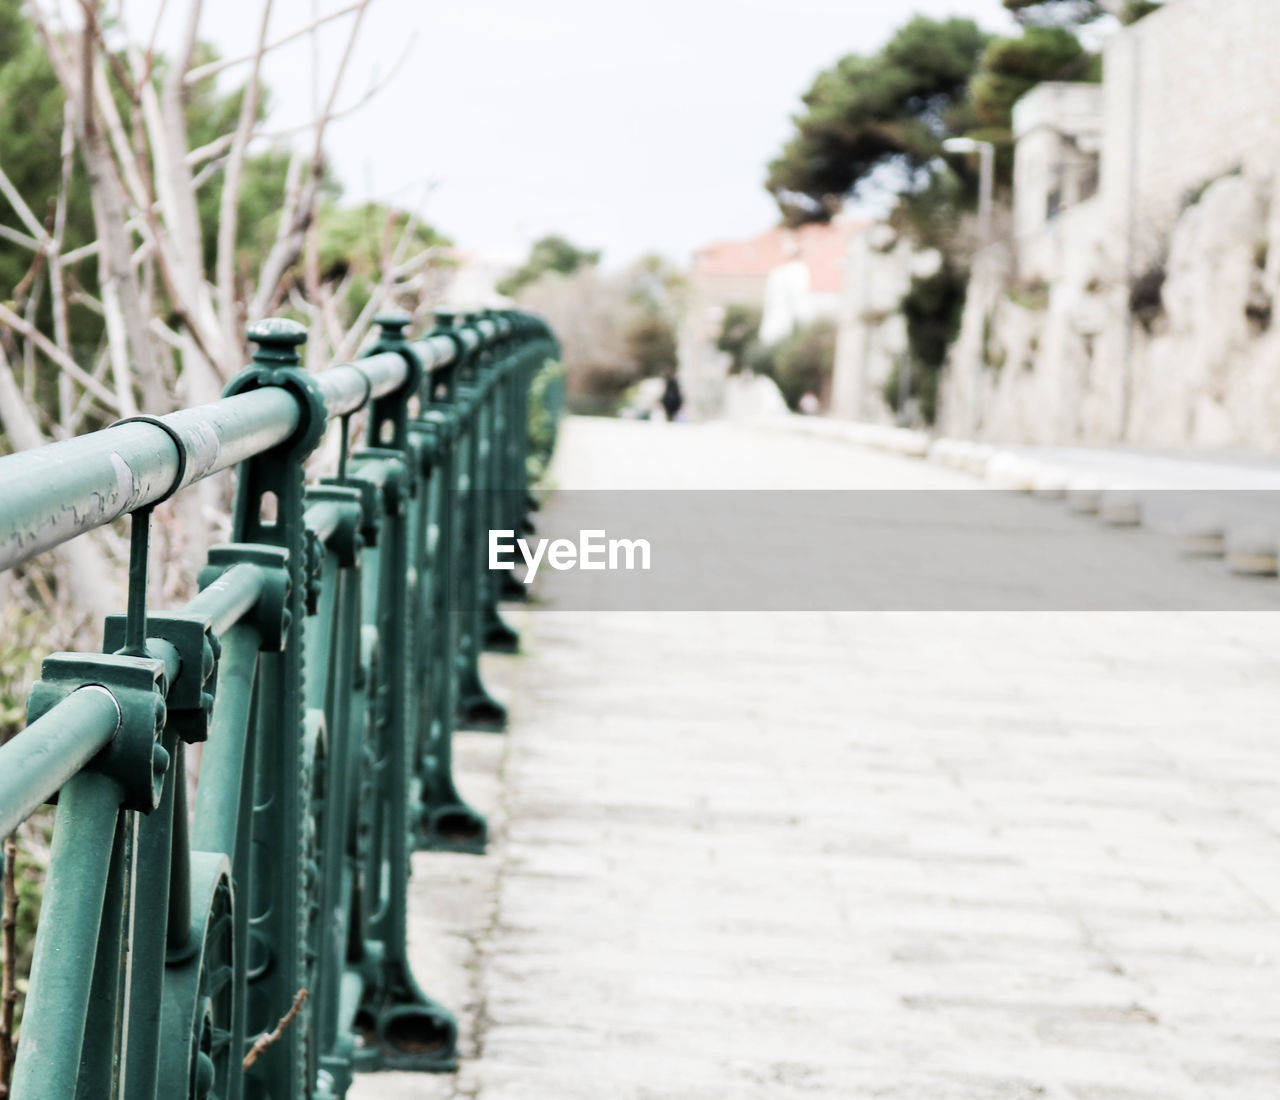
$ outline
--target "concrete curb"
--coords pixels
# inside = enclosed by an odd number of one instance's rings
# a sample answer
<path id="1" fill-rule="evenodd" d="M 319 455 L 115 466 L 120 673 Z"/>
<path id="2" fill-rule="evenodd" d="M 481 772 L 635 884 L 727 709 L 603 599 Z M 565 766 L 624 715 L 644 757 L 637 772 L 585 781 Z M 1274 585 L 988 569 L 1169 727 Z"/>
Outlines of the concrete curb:
<path id="1" fill-rule="evenodd" d="M 933 438 L 926 432 L 883 425 L 791 414 L 755 421 L 757 425 L 772 430 L 838 440 L 907 457 L 918 458 L 982 479 L 994 488 L 1026 493 L 1041 499 L 1062 501 L 1068 510 L 1083 516 L 1093 515 L 1109 527 L 1143 527 L 1143 488 L 1103 474 L 1084 473 L 992 445 L 942 436 Z M 1226 520 L 1210 509 L 1194 509 L 1183 516 L 1176 530 L 1164 532 L 1172 535 L 1182 556 L 1198 558 L 1222 558 L 1231 574 L 1250 576 L 1276 576 L 1280 554 L 1280 531 L 1245 520 Z"/>

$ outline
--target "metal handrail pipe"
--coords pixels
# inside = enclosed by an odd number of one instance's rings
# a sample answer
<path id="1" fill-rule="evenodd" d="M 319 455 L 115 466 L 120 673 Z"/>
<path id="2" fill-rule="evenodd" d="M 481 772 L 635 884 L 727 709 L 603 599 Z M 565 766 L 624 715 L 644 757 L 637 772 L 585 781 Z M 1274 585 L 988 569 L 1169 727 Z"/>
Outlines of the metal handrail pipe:
<path id="1" fill-rule="evenodd" d="M 214 634 L 221 634 L 238 622 L 255 606 L 265 586 L 265 578 L 262 570 L 254 565 L 242 562 L 229 569 L 203 589 L 185 605 L 184 612 L 209 618 Z"/>
<path id="2" fill-rule="evenodd" d="M 361 360 L 357 363 L 336 366 L 316 376 L 325 400 L 329 418 L 348 415 L 362 408 L 370 399 L 383 396 L 394 391 L 403 385 L 408 375 L 408 364 L 399 352 L 384 352 Z"/>
<path id="3" fill-rule="evenodd" d="M 305 525 L 316 537 L 322 545 L 326 544 L 341 525 L 343 516 L 342 509 L 332 501 L 321 501 L 308 506 L 304 516 Z"/>
<path id="4" fill-rule="evenodd" d="M 162 417 L 126 421 L 93 433 L 0 458 L 0 569 L 5 569 L 136 510 L 167 498 L 174 492 L 287 440 L 297 428 L 301 415 L 297 399 L 282 389 L 265 388 Z"/>
<path id="5" fill-rule="evenodd" d="M 42 716 L 0 747 L 0 835 L 7 836 L 24 820 L 50 798 L 114 738 L 121 721 L 121 711 L 113 695 L 104 687 L 93 685 L 73 691 Z"/>
<path id="6" fill-rule="evenodd" d="M 125 421 L 88 435 L 0 457 L 0 571 L 139 509 L 158 502 L 191 484 L 263 452 L 287 440 L 297 429 L 301 416 L 297 398 L 282 388 L 265 387 L 164 416 Z M 401 386 L 408 376 L 408 365 L 401 354 L 390 351 L 316 376 L 330 416 L 344 415 Z"/>
<path id="7" fill-rule="evenodd" d="M 457 343 L 448 335 L 435 335 L 411 342 L 411 348 L 423 363 L 424 369 L 429 372 L 452 363 L 457 358 Z"/>

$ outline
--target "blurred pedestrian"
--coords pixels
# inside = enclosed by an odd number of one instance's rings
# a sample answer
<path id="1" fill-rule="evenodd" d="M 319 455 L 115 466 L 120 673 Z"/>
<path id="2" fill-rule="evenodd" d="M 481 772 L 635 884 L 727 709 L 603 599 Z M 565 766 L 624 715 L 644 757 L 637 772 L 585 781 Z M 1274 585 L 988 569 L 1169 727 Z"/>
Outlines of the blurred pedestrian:
<path id="1" fill-rule="evenodd" d="M 674 372 L 668 371 L 664 376 L 666 380 L 661 402 L 668 421 L 674 421 L 683 405 L 683 398 L 679 384 Z"/>

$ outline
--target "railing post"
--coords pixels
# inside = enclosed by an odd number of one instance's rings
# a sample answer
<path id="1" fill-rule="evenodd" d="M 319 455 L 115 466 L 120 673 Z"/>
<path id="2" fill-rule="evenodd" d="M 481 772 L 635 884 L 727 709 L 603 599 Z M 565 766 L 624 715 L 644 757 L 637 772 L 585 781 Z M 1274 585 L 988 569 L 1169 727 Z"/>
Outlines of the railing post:
<path id="1" fill-rule="evenodd" d="M 488 579 L 485 544 L 487 425 L 486 398 L 489 384 L 485 364 L 490 353 L 482 350 L 467 357 L 457 391 L 463 428 L 462 469 L 459 484 L 460 531 L 458 582 L 455 612 L 458 617 L 459 723 L 460 727 L 489 732 L 503 732 L 507 721 L 506 708 L 489 693 L 480 676 L 479 659 L 483 645 Z M 477 318 L 469 316 L 465 328 L 474 328 Z"/>
<path id="2" fill-rule="evenodd" d="M 376 837 L 377 904 L 363 946 L 364 961 L 360 969 L 367 986 L 358 1011 L 369 1041 L 355 1056 L 357 1069 L 446 1070 L 457 1065 L 457 1026 L 452 1014 L 424 994 L 412 974 L 407 955 L 407 894 L 411 829 L 409 788 L 416 761 L 416 684 L 411 684 L 412 646 L 420 633 L 408 618 L 416 589 L 410 552 L 415 511 L 421 493 L 418 464 L 410 460 L 408 406 L 423 382 L 423 366 L 402 334 L 410 316 L 396 313 L 379 315 L 380 336 L 369 355 L 391 351 L 401 355 L 409 367 L 404 385 L 374 402 L 370 410 L 367 435 L 369 446 L 351 455 L 349 482 L 371 487 L 379 510 L 377 569 L 365 572 L 364 621 L 366 630 L 376 631 L 380 651 L 377 665 L 383 697 L 377 716 L 375 789 L 381 810 Z"/>
<path id="3" fill-rule="evenodd" d="M 459 794 L 452 773 L 452 742 L 457 716 L 457 670 L 455 661 L 457 613 L 453 601 L 459 565 L 457 525 L 459 416 L 457 404 L 446 398 L 456 390 L 452 379 L 457 369 L 456 362 L 442 370 L 443 378 L 427 378 L 422 392 L 418 417 L 409 422 L 409 438 L 421 479 L 412 539 L 416 593 L 412 603 L 412 626 L 416 635 L 413 682 L 421 687 L 413 709 L 417 722 L 416 748 L 410 801 L 415 817 L 415 837 L 418 848 L 476 853 L 485 851 L 488 824 Z M 466 346 L 450 325 L 441 323 L 434 335 L 449 335 L 460 356 Z M 433 399 L 439 387 L 443 401 Z"/>
<path id="4" fill-rule="evenodd" d="M 0 459 L 31 523 L 44 523 L 32 481 L 53 470 L 61 509 L 90 516 L 44 538 L 37 551 L 127 513 L 134 518 L 129 613 L 107 620 L 103 654 L 54 654 L 30 696 L 28 728 L 0 750 L 0 816 L 8 831 L 52 795 L 60 804 L 15 1083 L 17 1100 L 62 1097 L 159 1100 L 185 1096 L 237 1100 L 339 1100 L 357 1069 L 450 1069 L 457 1063 L 453 1015 L 424 995 L 410 972 L 406 947 L 409 857 L 412 846 L 482 851 L 486 822 L 459 797 L 451 772 L 451 738 L 459 716 L 496 726 L 505 714 L 480 683 L 477 657 L 485 635 L 492 642 L 499 586 L 487 570 L 485 533 L 493 524 L 523 525 L 526 504 L 527 386 L 547 344 L 527 320 L 501 313 L 458 326 L 448 317 L 421 343 L 406 342 L 407 314 L 379 316 L 380 338 L 364 362 L 313 376 L 299 366 L 303 327 L 277 319 L 252 326 L 253 360 L 214 405 L 113 427 L 93 440 L 51 445 L 56 453 Z M 177 613 L 148 614 L 145 586 L 149 508 L 189 483 L 234 466 L 238 471 L 231 543 L 211 549 L 197 594 Z M 341 419 L 345 437 L 337 476 L 305 489 L 302 466 L 332 417 Z M 206 740 L 194 813 L 188 833 L 184 746 Z M 368 446 L 348 456 L 346 419 L 363 407 L 369 413 Z"/>
<path id="5" fill-rule="evenodd" d="M 250 327 L 247 337 L 257 345 L 249 366 L 226 387 L 228 396 L 264 387 L 281 387 L 299 403 L 300 426 L 290 440 L 245 462 L 239 474 L 231 535 L 235 543 L 283 548 L 289 581 L 284 620 L 288 638 L 280 651 L 260 655 L 255 726 L 258 732 L 250 867 L 236 869 L 240 905 L 248 905 L 246 1037 L 270 1031 L 286 1015 L 299 992 L 309 985 L 307 910 L 315 882 L 309 881 L 303 859 L 303 839 L 311 809 L 303 781 L 314 771 L 306 736 L 304 620 L 309 579 L 309 544 L 304 522 L 304 460 L 320 440 L 326 425 L 327 409 L 313 376 L 302 370 L 298 350 L 306 338 L 306 329 L 293 321 L 267 320 Z M 246 1097 L 302 1096 L 304 1082 L 315 1079 L 314 1051 L 308 1041 L 311 1009 L 306 1007 L 278 1041 L 266 1048 L 246 1075 Z"/>

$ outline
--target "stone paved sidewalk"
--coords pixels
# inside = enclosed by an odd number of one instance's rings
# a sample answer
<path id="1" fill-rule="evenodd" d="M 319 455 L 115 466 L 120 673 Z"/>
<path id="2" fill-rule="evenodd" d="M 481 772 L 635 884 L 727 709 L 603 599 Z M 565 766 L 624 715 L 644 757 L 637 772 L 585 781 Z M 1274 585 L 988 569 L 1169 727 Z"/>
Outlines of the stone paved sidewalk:
<path id="1" fill-rule="evenodd" d="M 367 1077 L 353 1095 L 370 1099 L 459 1096 L 496 1100 L 644 1100 L 842 1098 L 1151 1100 L 1280 1097 L 1280 675 L 1280 618 L 1272 614 L 828 614 L 520 613 L 527 654 L 490 662 L 486 674 L 513 707 L 509 736 L 459 738 L 460 784 L 499 827 L 487 857 L 416 856 L 413 900 L 419 971 L 432 993 L 461 1008 L 466 1057 L 456 1078 Z M 827 441 L 755 434 L 745 429 L 570 421 L 556 471 L 562 486 L 959 487 L 969 483 L 949 471 Z"/>

